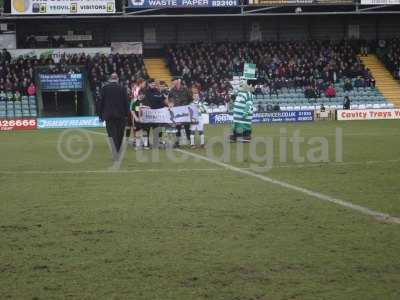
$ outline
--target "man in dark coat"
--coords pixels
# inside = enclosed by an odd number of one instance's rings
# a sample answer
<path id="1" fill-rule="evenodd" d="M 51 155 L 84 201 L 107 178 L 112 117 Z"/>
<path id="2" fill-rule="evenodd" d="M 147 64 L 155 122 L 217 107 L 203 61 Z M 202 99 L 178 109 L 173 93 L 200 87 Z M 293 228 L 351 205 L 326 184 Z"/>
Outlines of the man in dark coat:
<path id="1" fill-rule="evenodd" d="M 113 73 L 109 82 L 102 88 L 98 111 L 100 120 L 104 120 L 106 123 L 106 128 L 112 152 L 113 160 L 117 160 L 124 136 L 124 132 L 128 116 L 130 112 L 129 105 L 129 101 L 126 89 L 118 84 L 118 74 Z"/>
<path id="2" fill-rule="evenodd" d="M 148 81 L 148 87 L 146 91 L 145 90 L 145 95 L 143 105 L 148 107 L 151 109 L 160 109 L 168 106 L 167 99 L 166 101 L 166 96 L 162 93 L 157 85 L 156 81 L 151 78 Z M 145 124 L 147 125 L 144 131 L 144 147 L 150 146 L 148 140 L 150 136 L 150 129 L 153 128 L 153 140 L 152 145 L 158 147 L 159 145 L 160 139 L 162 135 L 161 129 L 164 125 L 155 123 L 153 124 Z"/>
<path id="3" fill-rule="evenodd" d="M 173 86 L 170 91 L 169 94 L 169 99 L 172 105 L 175 106 L 183 106 L 188 105 L 192 103 L 193 99 L 192 93 L 190 92 L 188 88 L 184 87 L 181 83 L 181 78 L 179 77 L 174 77 L 173 80 Z M 176 134 L 177 140 L 174 146 L 179 148 L 179 141 L 181 136 L 181 132 L 182 126 L 185 130 L 187 140 L 190 140 L 190 124 L 188 123 L 186 124 L 177 124 L 176 128 L 177 130 Z"/>

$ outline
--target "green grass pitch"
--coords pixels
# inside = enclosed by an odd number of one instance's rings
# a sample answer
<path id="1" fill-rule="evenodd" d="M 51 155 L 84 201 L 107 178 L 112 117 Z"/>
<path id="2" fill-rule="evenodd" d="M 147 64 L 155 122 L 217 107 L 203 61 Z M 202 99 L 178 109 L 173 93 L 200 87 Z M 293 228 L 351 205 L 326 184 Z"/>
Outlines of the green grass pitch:
<path id="1" fill-rule="evenodd" d="M 180 161 L 172 161 L 165 151 L 136 152 L 128 148 L 119 171 L 109 172 L 110 158 L 102 128 L 88 134 L 94 150 L 81 163 L 70 163 L 60 156 L 57 146 L 62 130 L 4 132 L 0 133 L 0 299 L 154 299 L 167 300 L 213 299 L 236 300 L 300 299 L 400 299 L 400 225 L 381 221 L 359 212 L 266 182 L 203 160 L 192 158 L 182 159 L 182 153 L 174 152 Z M 296 124 L 259 125 L 254 127 L 254 138 L 271 137 L 273 141 L 273 167 L 260 173 L 266 176 L 400 218 L 400 121 L 359 122 L 327 122 Z M 328 162 L 295 161 L 289 142 L 286 161 L 280 159 L 282 129 L 290 136 L 297 130 L 306 141 L 300 145 L 300 154 L 304 156 L 313 148 L 306 144 L 312 137 L 324 137 L 328 143 Z M 262 164 L 250 152 L 250 145 L 245 145 L 241 156 L 236 145 L 229 145 L 230 156 L 226 163 L 246 170 L 255 163 Z M 82 156 L 87 145 L 84 138 L 71 138 L 71 145 L 61 143 L 61 150 L 69 149 L 75 156 Z M 336 162 L 336 127 L 343 131 L 343 162 Z M 229 127 L 208 127 L 205 132 L 209 141 L 222 136 Z M 255 149 L 258 158 L 266 152 L 261 142 Z M 207 149 L 186 150 L 199 155 L 206 155 Z M 222 146 L 217 144 L 213 149 L 216 154 L 222 154 Z"/>

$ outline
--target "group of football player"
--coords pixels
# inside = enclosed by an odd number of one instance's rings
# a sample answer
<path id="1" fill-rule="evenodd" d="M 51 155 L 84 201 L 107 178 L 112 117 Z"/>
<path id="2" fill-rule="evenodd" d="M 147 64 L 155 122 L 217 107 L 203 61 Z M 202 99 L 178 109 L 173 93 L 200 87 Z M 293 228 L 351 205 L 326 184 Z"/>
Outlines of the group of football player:
<path id="1" fill-rule="evenodd" d="M 205 107 L 200 99 L 199 93 L 198 89 L 194 88 L 189 89 L 183 84 L 180 77 L 173 77 L 171 89 L 163 80 L 158 82 L 153 79 L 146 80 L 140 79 L 133 83 L 128 91 L 128 95 L 130 99 L 130 107 L 131 113 L 128 120 L 126 131 L 126 136 L 135 149 L 148 149 L 156 147 L 166 147 L 167 141 L 174 140 L 172 143 L 173 147 L 178 148 L 187 143 L 184 139 L 188 141 L 191 148 L 201 147 L 205 147 L 204 125 L 200 114 L 205 113 Z M 198 123 L 163 124 L 159 123 L 146 123 L 142 122 L 141 113 L 144 109 L 159 109 L 167 107 L 191 105 L 192 104 L 198 105 L 199 117 Z M 196 144 L 195 138 L 196 132 L 198 135 L 199 143 Z M 184 137 L 180 136 L 182 131 L 184 131 Z"/>

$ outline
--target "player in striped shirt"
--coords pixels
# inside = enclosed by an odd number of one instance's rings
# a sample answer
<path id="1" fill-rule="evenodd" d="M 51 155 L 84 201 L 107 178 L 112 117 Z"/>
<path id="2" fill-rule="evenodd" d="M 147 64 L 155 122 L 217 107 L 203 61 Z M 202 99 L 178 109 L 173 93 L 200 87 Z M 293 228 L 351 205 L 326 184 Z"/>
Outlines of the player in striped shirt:
<path id="1" fill-rule="evenodd" d="M 198 123 L 190 125 L 190 144 L 191 148 L 195 148 L 196 147 L 195 142 L 195 138 L 196 130 L 198 134 L 200 139 L 200 147 L 204 147 L 205 146 L 204 127 L 202 116 L 203 113 L 207 113 L 205 107 L 203 103 L 200 99 L 199 93 L 197 89 L 193 89 L 193 104 L 197 106 L 198 107 L 199 115 L 199 119 Z"/>

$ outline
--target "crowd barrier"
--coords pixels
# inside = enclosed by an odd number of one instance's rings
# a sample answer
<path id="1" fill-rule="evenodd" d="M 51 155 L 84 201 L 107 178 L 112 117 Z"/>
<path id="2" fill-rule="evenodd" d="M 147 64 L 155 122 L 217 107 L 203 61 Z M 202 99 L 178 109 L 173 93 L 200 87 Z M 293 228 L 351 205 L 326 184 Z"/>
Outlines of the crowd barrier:
<path id="1" fill-rule="evenodd" d="M 105 123 L 100 121 L 97 116 L 88 116 L 84 117 L 68 117 L 46 118 L 22 118 L 0 119 L 0 131 L 21 130 L 46 129 L 81 128 L 100 128 L 105 127 Z M 311 122 L 321 120 L 333 120 L 335 115 L 335 111 L 329 110 L 324 112 L 309 110 L 303 110 L 299 111 L 285 111 L 262 113 L 253 113 L 253 123 L 280 123 L 303 122 Z M 341 121 L 364 120 L 387 120 L 400 119 L 400 109 L 361 109 L 357 110 L 336 110 L 336 120 Z M 211 113 L 209 114 L 203 114 L 201 117 L 204 124 L 216 125 L 233 123 L 233 113 Z"/>
<path id="2" fill-rule="evenodd" d="M 105 127 L 104 122 L 100 122 L 99 118 L 95 116 L 90 116 L 86 117 L 76 117 L 54 118 L 37 118 L 37 129 L 53 129 L 58 128 L 56 129 L 69 128 L 96 128 Z"/>
<path id="3" fill-rule="evenodd" d="M 305 122 L 314 121 L 314 110 L 305 110 L 301 111 L 284 111 L 261 113 L 253 113 L 253 123 L 274 123 L 297 122 Z M 220 124 L 231 123 L 233 120 L 233 115 L 230 113 L 209 113 L 209 124 Z"/>
<path id="4" fill-rule="evenodd" d="M 37 129 L 37 120 L 34 118 L 14 118 L 12 119 L 0 119 L 0 131 L 23 130 L 30 130 Z"/>
<path id="5" fill-rule="evenodd" d="M 362 120 L 383 120 L 396 119 L 400 119 L 400 109 L 396 109 L 370 109 L 348 110 L 337 110 L 337 120 L 341 121 Z"/>

